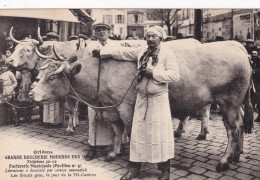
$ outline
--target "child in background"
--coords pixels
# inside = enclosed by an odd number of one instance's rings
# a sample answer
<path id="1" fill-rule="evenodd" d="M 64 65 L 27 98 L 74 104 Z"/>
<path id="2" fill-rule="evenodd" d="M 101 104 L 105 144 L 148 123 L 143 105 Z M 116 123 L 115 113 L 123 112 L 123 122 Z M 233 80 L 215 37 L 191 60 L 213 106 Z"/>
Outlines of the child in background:
<path id="1" fill-rule="evenodd" d="M 0 65 L 0 78 L 2 81 L 2 86 L 3 92 L 0 96 L 1 100 L 0 98 L 1 103 L 7 102 L 6 101 L 11 103 L 15 100 L 14 95 L 15 91 L 14 90 L 17 86 L 17 81 L 13 73 L 1 62 Z M 10 105 L 9 108 L 10 113 L 6 113 L 6 114 L 11 115 L 11 120 L 15 122 L 14 126 L 18 126 L 17 112 L 15 108 L 14 107 Z"/>

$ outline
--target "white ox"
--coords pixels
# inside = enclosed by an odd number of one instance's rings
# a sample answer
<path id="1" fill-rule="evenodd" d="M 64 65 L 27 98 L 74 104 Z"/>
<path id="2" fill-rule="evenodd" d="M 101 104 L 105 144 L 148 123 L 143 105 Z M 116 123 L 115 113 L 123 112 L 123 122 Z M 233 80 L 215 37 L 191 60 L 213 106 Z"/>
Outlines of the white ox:
<path id="1" fill-rule="evenodd" d="M 69 57 L 76 53 L 80 57 L 79 49 L 85 49 L 85 44 L 81 42 L 82 39 L 71 41 L 62 42 L 48 41 L 43 42 L 38 28 L 38 37 L 39 41 L 33 39 L 27 38 L 21 41 L 15 39 L 12 34 L 12 27 L 9 34 L 11 38 L 17 45 L 14 51 L 10 57 L 6 59 L 6 63 L 13 67 L 17 70 L 23 72 L 28 71 L 32 72 L 33 76 L 33 82 L 37 82 L 36 76 L 38 75 L 38 69 L 46 59 L 51 57 L 56 58 L 53 53 L 53 44 L 55 44 L 59 53 L 65 58 Z M 69 112 L 69 119 L 68 128 L 65 130 L 67 135 L 74 133 L 73 128 L 78 125 L 78 101 L 68 98 L 66 98 L 66 105 Z"/>
<path id="2" fill-rule="evenodd" d="M 251 84 L 251 77 L 252 71 L 248 59 L 246 50 L 241 44 L 233 41 L 227 42 L 218 42 L 199 45 L 189 49 L 175 51 L 176 58 L 179 65 L 180 75 L 180 80 L 169 84 L 169 96 L 172 114 L 177 117 L 182 121 L 190 114 L 196 112 L 205 106 L 214 102 L 220 106 L 222 113 L 225 126 L 227 131 L 228 141 L 226 150 L 217 167 L 217 171 L 223 171 L 228 169 L 229 163 L 238 161 L 243 150 L 243 132 L 251 133 L 253 125 L 253 112 L 250 97 L 249 88 Z M 29 95 L 36 101 L 46 101 L 54 99 L 74 93 L 69 85 L 70 83 L 75 91 L 80 95 L 83 100 L 95 105 L 98 97 L 100 106 L 115 105 L 120 101 L 129 87 L 137 72 L 136 67 L 136 62 L 108 59 L 103 59 L 99 70 L 99 60 L 91 56 L 91 52 L 86 49 L 85 57 L 71 64 L 60 62 L 51 61 L 43 67 L 39 77 L 40 81 L 36 85 Z M 124 127 L 119 125 L 123 123 L 128 133 L 130 134 L 136 96 L 135 83 L 127 94 L 124 100 L 118 107 L 98 110 L 102 118 L 112 123 L 115 134 L 112 154 L 118 154 L 120 150 L 121 140 Z M 133 48 L 113 48 L 109 51 L 116 53 L 125 53 L 134 51 Z M 100 69 L 100 87 L 98 95 L 97 93 L 98 73 Z M 240 109 L 244 102 L 245 112 L 243 119 L 241 114 Z M 71 79 L 68 84 L 66 78 Z"/>

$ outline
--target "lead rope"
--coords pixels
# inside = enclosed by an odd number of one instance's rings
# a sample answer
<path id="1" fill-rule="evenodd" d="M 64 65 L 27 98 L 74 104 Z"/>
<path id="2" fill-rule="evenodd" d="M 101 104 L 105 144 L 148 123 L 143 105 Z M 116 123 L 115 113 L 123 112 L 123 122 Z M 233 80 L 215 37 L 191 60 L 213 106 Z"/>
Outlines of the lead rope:
<path id="1" fill-rule="evenodd" d="M 126 92 L 122 98 L 119 102 L 118 104 L 109 106 L 100 107 L 92 105 L 82 99 L 75 90 L 72 86 L 64 73 L 63 71 L 64 78 L 65 80 L 66 81 L 73 92 L 76 96 L 76 98 L 73 95 L 72 97 L 76 99 L 87 105 L 92 108 L 97 109 L 115 108 L 119 106 L 120 104 L 121 106 L 121 104 L 129 91 L 132 86 L 134 82 L 137 78 L 139 74 L 138 72 L 137 74 L 132 81 Z"/>
<path id="2" fill-rule="evenodd" d="M 7 100 L 6 101 L 5 97 L 9 97 L 8 96 L 17 94 L 29 92 L 29 90 L 27 91 L 23 91 L 15 93 L 11 93 L 6 95 L 1 95 L 0 98 L 2 100 L 7 104 L 18 109 L 21 109 L 32 108 L 36 106 L 35 104 L 30 106 L 17 106 L 11 103 Z"/>

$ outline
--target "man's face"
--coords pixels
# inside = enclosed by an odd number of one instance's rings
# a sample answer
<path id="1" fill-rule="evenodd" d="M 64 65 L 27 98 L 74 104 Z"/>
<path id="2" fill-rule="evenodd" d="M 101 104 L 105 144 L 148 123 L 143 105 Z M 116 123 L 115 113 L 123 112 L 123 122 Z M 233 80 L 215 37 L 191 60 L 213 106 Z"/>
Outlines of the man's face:
<path id="1" fill-rule="evenodd" d="M 256 58 L 258 55 L 257 51 L 253 51 L 251 56 L 253 57 L 251 58 Z"/>
<path id="2" fill-rule="evenodd" d="M 5 57 L 10 57 L 11 55 L 12 54 L 10 50 L 7 50 L 5 54 L 7 56 Z"/>
<path id="3" fill-rule="evenodd" d="M 147 45 L 150 47 L 155 47 L 159 45 L 162 39 L 157 35 L 154 33 L 150 32 L 146 34 Z"/>
<path id="4" fill-rule="evenodd" d="M 250 42 L 248 42 L 246 46 L 251 47 L 255 46 L 254 45 L 254 43 Z"/>
<path id="5" fill-rule="evenodd" d="M 96 36 L 99 41 L 106 41 L 108 38 L 109 32 L 107 28 L 103 27 L 98 27 L 97 29 L 96 27 L 95 34 Z"/>
<path id="6" fill-rule="evenodd" d="M 58 41 L 58 38 L 52 36 L 48 36 L 47 39 L 47 41 Z"/>

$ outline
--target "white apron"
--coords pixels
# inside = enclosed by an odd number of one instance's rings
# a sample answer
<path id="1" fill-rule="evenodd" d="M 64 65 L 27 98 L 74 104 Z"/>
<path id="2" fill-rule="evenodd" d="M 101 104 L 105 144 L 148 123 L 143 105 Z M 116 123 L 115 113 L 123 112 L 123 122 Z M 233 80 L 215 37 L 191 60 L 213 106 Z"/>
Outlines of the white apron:
<path id="1" fill-rule="evenodd" d="M 174 157 L 174 143 L 173 130 L 169 105 L 168 94 L 167 90 L 166 91 L 157 95 L 153 95 L 148 97 L 144 94 L 138 93 L 135 107 L 135 111 L 132 128 L 130 146 L 130 161 L 137 162 L 144 162 L 155 163 L 164 162 Z"/>

